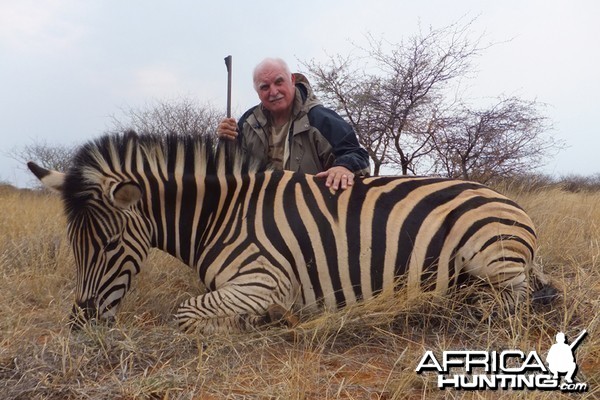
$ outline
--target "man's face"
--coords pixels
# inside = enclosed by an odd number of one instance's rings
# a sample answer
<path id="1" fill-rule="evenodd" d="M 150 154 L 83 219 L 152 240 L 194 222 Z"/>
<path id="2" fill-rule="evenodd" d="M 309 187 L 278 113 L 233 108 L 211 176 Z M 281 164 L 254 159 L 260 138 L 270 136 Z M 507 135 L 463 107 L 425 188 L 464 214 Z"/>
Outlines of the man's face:
<path id="1" fill-rule="evenodd" d="M 295 95 L 294 77 L 286 73 L 285 69 L 275 64 L 268 64 L 260 69 L 257 73 L 255 79 L 255 83 L 257 92 L 262 105 L 276 117 L 286 117 L 290 115 Z"/>

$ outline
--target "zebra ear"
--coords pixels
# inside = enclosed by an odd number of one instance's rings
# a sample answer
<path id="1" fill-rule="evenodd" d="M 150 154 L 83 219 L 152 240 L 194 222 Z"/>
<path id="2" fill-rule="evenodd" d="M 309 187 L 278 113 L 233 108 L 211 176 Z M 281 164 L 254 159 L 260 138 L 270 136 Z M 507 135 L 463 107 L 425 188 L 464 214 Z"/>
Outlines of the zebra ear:
<path id="1" fill-rule="evenodd" d="M 56 192 L 62 192 L 63 187 L 65 179 L 65 174 L 54 170 L 49 170 L 39 166 L 35 163 L 30 161 L 26 164 L 30 170 L 42 183 L 46 187 Z"/>
<path id="2" fill-rule="evenodd" d="M 121 208 L 125 209 L 137 203 L 141 199 L 142 193 L 141 189 L 137 183 L 131 182 L 120 182 L 112 186 L 110 193 L 110 197 L 114 205 Z"/>

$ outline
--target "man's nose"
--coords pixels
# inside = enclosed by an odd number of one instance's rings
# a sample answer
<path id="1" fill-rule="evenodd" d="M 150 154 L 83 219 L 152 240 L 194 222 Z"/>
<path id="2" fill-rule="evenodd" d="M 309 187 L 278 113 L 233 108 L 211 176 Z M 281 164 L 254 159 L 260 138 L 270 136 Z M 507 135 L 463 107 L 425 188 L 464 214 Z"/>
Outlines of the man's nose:
<path id="1" fill-rule="evenodd" d="M 279 95 L 279 91 L 278 88 L 274 87 L 271 87 L 269 90 L 269 96 L 272 98 L 277 97 Z"/>

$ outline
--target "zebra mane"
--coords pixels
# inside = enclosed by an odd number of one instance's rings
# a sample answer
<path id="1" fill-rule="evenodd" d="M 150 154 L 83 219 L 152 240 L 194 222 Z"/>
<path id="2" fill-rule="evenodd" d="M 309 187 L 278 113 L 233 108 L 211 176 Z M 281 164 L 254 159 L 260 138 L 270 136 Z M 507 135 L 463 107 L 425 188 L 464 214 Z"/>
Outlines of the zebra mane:
<path id="1" fill-rule="evenodd" d="M 241 175 L 265 171 L 265 166 L 260 161 L 248 156 L 240 150 L 237 142 L 221 141 L 206 135 L 182 134 L 156 134 L 144 133 L 138 134 L 132 130 L 122 133 L 104 135 L 83 145 L 77 152 L 72 160 L 71 166 L 66 175 L 63 196 L 68 217 L 85 205 L 87 199 L 100 189 L 108 178 L 127 180 L 150 171 L 159 171 L 158 176 L 167 177 L 182 173 L 206 176 L 224 177 L 228 175 Z"/>

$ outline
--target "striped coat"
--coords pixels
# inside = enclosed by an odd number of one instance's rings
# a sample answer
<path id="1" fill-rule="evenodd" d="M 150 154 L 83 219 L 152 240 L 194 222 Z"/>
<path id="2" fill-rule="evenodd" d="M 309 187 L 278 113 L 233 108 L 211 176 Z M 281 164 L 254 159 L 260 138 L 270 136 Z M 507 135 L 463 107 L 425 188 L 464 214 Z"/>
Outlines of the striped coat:
<path id="1" fill-rule="evenodd" d="M 195 269 L 209 292 L 183 302 L 176 315 L 182 329 L 208 332 L 246 330 L 272 319 L 271 308 L 293 311 L 335 309 L 384 293 L 392 293 L 400 281 L 411 291 L 432 290 L 443 293 L 470 275 L 499 290 L 508 307 L 514 306 L 547 281 L 533 266 L 536 236 L 532 222 L 520 206 L 495 191 L 476 183 L 428 177 L 388 177 L 357 179 L 353 187 L 336 193 L 325 187 L 323 179 L 287 171 L 261 171 L 253 162 L 222 150 L 215 152 L 211 139 L 176 136 L 164 138 L 132 134 L 102 137 L 82 148 L 68 173 L 63 174 L 30 164 L 30 169 L 48 186 L 62 192 L 68 219 L 68 229 L 77 265 L 76 320 L 113 317 L 135 274 L 142 268 L 150 247 L 161 248 Z"/>

